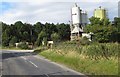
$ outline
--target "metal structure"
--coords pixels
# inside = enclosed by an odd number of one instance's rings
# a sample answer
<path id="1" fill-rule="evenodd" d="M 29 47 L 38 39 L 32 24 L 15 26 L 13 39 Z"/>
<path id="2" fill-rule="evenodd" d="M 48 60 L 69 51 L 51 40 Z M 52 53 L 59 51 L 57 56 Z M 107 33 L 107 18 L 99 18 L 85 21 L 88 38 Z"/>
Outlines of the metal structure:
<path id="1" fill-rule="evenodd" d="M 103 8 L 100 6 L 99 8 L 94 10 L 94 17 L 101 18 L 99 19 L 107 18 L 107 12 L 105 8 Z"/>
<path id="2" fill-rule="evenodd" d="M 87 12 L 85 11 L 81 13 L 82 19 L 82 26 L 84 26 L 88 24 L 88 19 Z"/>
<path id="3" fill-rule="evenodd" d="M 81 13 L 82 9 L 81 11 L 80 7 L 78 7 L 76 3 L 75 3 L 73 7 L 72 8 L 72 19 L 73 25 L 75 25 L 81 23 L 81 18 L 80 20 L 81 16 Z"/>
<path id="4" fill-rule="evenodd" d="M 79 8 L 81 7 L 78 7 L 76 3 L 75 3 L 71 10 L 71 19 L 70 23 L 71 33 L 71 40 L 79 40 L 82 35 L 83 31 L 83 25 L 86 25 L 88 20 L 87 21 L 88 17 L 87 19 L 87 13 L 85 12 L 81 12 L 83 11 Z"/>

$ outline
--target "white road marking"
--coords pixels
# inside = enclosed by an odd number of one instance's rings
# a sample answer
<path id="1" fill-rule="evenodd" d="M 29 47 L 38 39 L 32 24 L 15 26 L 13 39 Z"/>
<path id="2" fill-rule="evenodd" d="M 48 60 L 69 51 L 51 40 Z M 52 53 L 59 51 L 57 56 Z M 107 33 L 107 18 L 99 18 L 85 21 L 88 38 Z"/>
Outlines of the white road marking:
<path id="1" fill-rule="evenodd" d="M 61 65 L 48 59 L 42 56 L 37 56 L 39 55 L 33 57 L 40 59 L 44 61 L 46 61 L 53 64 L 58 66 L 68 71 L 70 71 L 78 74 L 79 75 L 85 75 L 83 74 L 78 72 L 67 67 L 63 65 Z M 86 75 L 85 77 L 87 77 Z"/>
<path id="2" fill-rule="evenodd" d="M 24 60 L 28 60 L 24 57 L 20 57 L 23 58 Z"/>
<path id="3" fill-rule="evenodd" d="M 36 67 L 39 67 L 31 61 L 29 61 L 30 63 Z"/>

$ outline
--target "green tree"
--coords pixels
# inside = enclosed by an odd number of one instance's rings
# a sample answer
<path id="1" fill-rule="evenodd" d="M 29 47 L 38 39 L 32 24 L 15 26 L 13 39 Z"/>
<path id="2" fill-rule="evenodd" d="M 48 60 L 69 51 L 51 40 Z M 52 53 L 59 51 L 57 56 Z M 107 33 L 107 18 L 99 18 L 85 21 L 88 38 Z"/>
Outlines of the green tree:
<path id="1" fill-rule="evenodd" d="M 117 38 L 119 34 L 117 31 L 117 28 L 113 26 L 103 26 L 97 25 L 91 26 L 89 25 L 85 27 L 84 30 L 86 32 L 93 32 L 94 34 L 93 39 L 94 41 L 103 42 L 114 42 L 118 41 L 118 38 Z"/>
<path id="2" fill-rule="evenodd" d="M 48 41 L 49 40 L 51 40 L 51 35 L 52 33 L 57 31 L 56 26 L 52 23 L 53 24 L 47 23 L 45 23 L 45 27 L 44 30 L 47 34 Z"/>
<path id="3" fill-rule="evenodd" d="M 5 30 L 2 34 L 2 46 L 9 46 L 9 42 L 11 38 L 9 32 L 10 34 L 9 28 Z"/>
<path id="4" fill-rule="evenodd" d="M 96 41 L 104 43 L 105 42 L 117 42 L 118 41 L 118 37 L 120 34 L 118 30 L 117 31 L 117 27 L 111 25 L 109 19 L 105 18 L 107 19 L 98 20 L 100 19 L 94 17 L 90 18 L 90 20 L 91 24 L 87 25 L 84 29 L 84 31 L 88 33 L 89 32 L 93 32 L 94 33 L 93 40 Z M 116 23 L 117 25 L 117 21 L 118 21 L 116 18 Z"/>
<path id="5" fill-rule="evenodd" d="M 24 30 L 25 30 L 24 25 L 21 21 L 17 21 L 16 23 L 15 21 L 14 28 L 15 29 L 17 30 L 17 36 L 16 34 L 17 38 L 19 38 L 19 41 L 23 41 L 23 38 L 22 38 Z"/>
<path id="6" fill-rule="evenodd" d="M 60 39 L 61 40 L 70 40 L 70 26 L 67 24 L 62 23 L 60 24 L 55 25 L 57 26 L 58 33 L 57 31 L 58 35 L 59 33 Z"/>
<path id="7" fill-rule="evenodd" d="M 47 36 L 46 32 L 45 31 L 41 31 L 38 36 L 38 37 L 36 41 L 36 45 L 39 46 L 42 44 L 43 38 L 46 38 Z"/>
<path id="8" fill-rule="evenodd" d="M 99 25 L 105 26 L 109 26 L 110 24 L 110 22 L 108 18 L 105 18 L 101 20 L 101 24 Z"/>
<path id="9" fill-rule="evenodd" d="M 45 25 L 39 22 L 38 21 L 35 25 L 34 23 L 34 29 L 37 34 L 39 34 L 42 30 L 44 26 Z"/>
<path id="10" fill-rule="evenodd" d="M 92 26 L 95 25 L 100 25 L 101 23 L 100 18 L 92 17 L 90 18 L 89 19 Z"/>
<path id="11" fill-rule="evenodd" d="M 114 24 L 113 27 L 114 25 L 117 29 L 117 34 L 118 32 L 117 36 L 116 34 L 118 42 L 120 42 L 120 17 L 115 17 L 114 20 Z"/>
<path id="12" fill-rule="evenodd" d="M 45 39 L 49 40 L 53 39 L 53 37 L 57 39 L 57 35 L 59 35 L 60 40 L 69 40 L 70 38 L 70 28 L 68 24 L 60 23 L 62 24 L 56 24 L 56 25 L 52 23 L 53 24 L 48 23 L 42 24 L 41 22 L 37 22 L 37 23 L 32 25 L 28 23 L 23 23 L 20 21 L 18 21 L 13 24 L 7 25 L 7 24 L 2 22 L 2 42 L 4 43 L 1 43 L 5 46 L 9 46 L 9 43 L 15 42 L 13 41 L 16 37 L 17 41 L 17 42 L 21 42 L 25 41 L 24 42 L 26 41 L 30 43 L 37 43 L 38 47 L 41 44 L 42 40 L 47 40 Z M 54 35 L 52 36 L 50 36 L 54 33 L 56 33 L 54 37 Z"/>
<path id="13" fill-rule="evenodd" d="M 18 39 L 14 36 L 13 36 L 9 43 L 9 46 L 15 46 L 15 43 L 19 42 L 18 41 Z"/>
<path id="14" fill-rule="evenodd" d="M 120 27 L 120 18 L 116 17 L 114 19 L 114 23 L 116 27 Z"/>
<path id="15" fill-rule="evenodd" d="M 52 34 L 51 35 L 51 39 L 55 42 L 59 41 L 60 37 L 58 33 L 54 33 Z"/>

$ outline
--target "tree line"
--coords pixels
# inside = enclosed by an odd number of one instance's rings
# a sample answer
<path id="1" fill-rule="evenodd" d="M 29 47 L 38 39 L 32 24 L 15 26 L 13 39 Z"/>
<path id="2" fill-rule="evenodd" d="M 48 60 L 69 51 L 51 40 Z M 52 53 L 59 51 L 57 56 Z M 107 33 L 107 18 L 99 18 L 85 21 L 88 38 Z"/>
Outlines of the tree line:
<path id="1" fill-rule="evenodd" d="M 37 46 L 41 45 L 42 41 L 46 41 L 50 40 L 59 41 L 57 40 L 61 41 L 68 40 L 70 39 L 69 35 L 70 37 L 70 29 L 68 24 L 60 23 L 62 24 L 57 23 L 59 24 L 55 24 L 51 23 L 53 24 L 47 23 L 43 24 L 40 22 L 38 22 L 32 25 L 33 24 L 25 23 L 20 22 L 22 21 L 18 21 L 13 24 L 9 25 L 5 23 L 2 22 L 2 46 L 8 46 L 13 45 L 17 42 L 27 42 L 32 43 L 32 44 Z"/>
<path id="2" fill-rule="evenodd" d="M 2 46 L 12 46 L 17 42 L 28 42 L 34 44 L 32 45 L 40 46 L 42 43 L 42 41 L 46 41 L 50 40 L 57 41 L 63 41 L 70 40 L 70 28 L 69 24 L 60 23 L 56 24 L 51 23 L 51 24 L 46 22 L 45 24 L 44 24 L 40 22 L 38 22 L 32 25 L 33 24 L 27 23 L 23 23 L 20 21 L 18 21 L 13 24 L 8 25 L 8 24 L 2 22 Z M 114 21 L 115 22 L 111 23 L 108 18 L 100 20 L 100 18 L 91 17 L 89 20 L 90 20 L 90 24 L 88 24 L 88 25 L 84 27 L 84 31 L 88 33 L 88 32 L 92 32 L 94 33 L 93 37 L 93 41 L 100 42 L 100 43 L 109 42 L 120 42 L 120 18 L 115 17 L 114 20 Z"/>

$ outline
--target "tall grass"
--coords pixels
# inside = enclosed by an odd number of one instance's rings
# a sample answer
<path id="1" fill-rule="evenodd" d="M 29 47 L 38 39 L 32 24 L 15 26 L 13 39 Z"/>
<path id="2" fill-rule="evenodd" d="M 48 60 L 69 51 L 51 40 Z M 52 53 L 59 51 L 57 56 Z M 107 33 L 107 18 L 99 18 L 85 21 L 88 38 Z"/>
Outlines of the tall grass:
<path id="1" fill-rule="evenodd" d="M 100 59 L 104 58 L 109 60 L 110 59 L 114 59 L 112 58 L 117 59 L 118 59 L 118 55 L 120 50 L 120 44 L 116 43 L 95 43 L 88 45 L 83 46 L 78 44 L 75 44 L 70 42 L 67 42 L 60 44 L 54 47 L 53 49 L 55 49 L 55 50 L 60 52 L 64 54 L 64 55 L 70 52 L 74 52 L 79 54 L 77 55 L 82 55 L 80 54 L 87 56 L 89 57 L 87 58 L 93 59 L 97 59 L 95 60 Z"/>
<path id="2" fill-rule="evenodd" d="M 53 49 L 42 50 L 44 51 L 39 53 L 39 54 L 46 57 L 47 58 L 51 60 L 59 63 L 69 67 L 75 70 L 85 74 L 88 75 L 118 75 L 118 56 L 119 56 L 118 54 L 120 49 L 120 45 L 117 43 L 95 43 L 88 45 L 80 45 L 73 42 L 63 42 L 65 43 L 61 43 L 56 46 L 53 46 Z"/>

